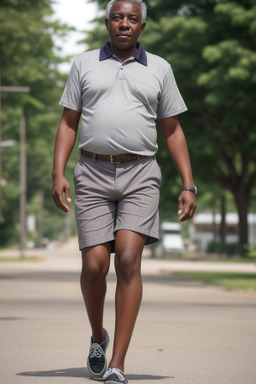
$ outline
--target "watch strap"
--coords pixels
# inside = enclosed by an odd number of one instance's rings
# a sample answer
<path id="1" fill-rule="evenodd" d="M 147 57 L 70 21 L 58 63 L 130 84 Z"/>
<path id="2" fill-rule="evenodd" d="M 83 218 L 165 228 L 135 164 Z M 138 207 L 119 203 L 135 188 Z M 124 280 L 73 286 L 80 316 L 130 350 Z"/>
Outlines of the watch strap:
<path id="1" fill-rule="evenodd" d="M 195 187 L 191 188 L 185 187 L 181 190 L 185 191 L 189 191 L 195 194 L 197 193 L 197 188 Z"/>

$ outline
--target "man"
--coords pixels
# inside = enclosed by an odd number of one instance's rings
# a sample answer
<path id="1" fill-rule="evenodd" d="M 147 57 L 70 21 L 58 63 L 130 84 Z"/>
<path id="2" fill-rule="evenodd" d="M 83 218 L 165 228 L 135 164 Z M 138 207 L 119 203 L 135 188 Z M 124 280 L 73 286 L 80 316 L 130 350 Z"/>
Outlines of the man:
<path id="1" fill-rule="evenodd" d="M 196 188 L 193 180 L 187 145 L 177 115 L 187 109 L 177 87 L 170 65 L 163 59 L 144 51 L 138 41 L 139 36 L 145 30 L 146 6 L 141 0 L 113 0 L 108 3 L 105 23 L 111 40 L 101 49 L 84 53 L 75 59 L 60 103 L 64 108 L 56 137 L 53 172 L 53 197 L 57 207 L 68 213 L 69 208 L 62 199 L 65 192 L 67 201 L 71 202 L 70 187 L 64 175 L 64 170 L 75 141 L 80 115 L 82 120 L 80 146 L 81 156 L 74 172 L 76 195 L 75 205 L 79 245 L 82 255 L 81 287 L 92 331 L 92 335 L 87 363 L 90 374 L 96 379 L 104 376 L 104 384 L 127 383 L 124 371 L 124 362 L 140 305 L 142 295 L 141 264 L 141 257 L 144 245 L 157 241 L 159 237 L 158 207 L 161 173 L 154 156 L 157 150 L 156 135 L 156 119 L 159 118 L 168 150 L 181 177 L 184 188 L 179 196 L 178 212 L 181 222 L 192 218 L 196 208 L 195 197 Z M 116 295 L 116 316 L 113 352 L 107 371 L 106 351 L 109 341 L 108 333 L 103 327 L 103 311 L 106 288 L 106 277 L 109 268 L 110 254 L 114 249 L 117 280 Z M 183 205 L 185 209 L 182 215 Z"/>

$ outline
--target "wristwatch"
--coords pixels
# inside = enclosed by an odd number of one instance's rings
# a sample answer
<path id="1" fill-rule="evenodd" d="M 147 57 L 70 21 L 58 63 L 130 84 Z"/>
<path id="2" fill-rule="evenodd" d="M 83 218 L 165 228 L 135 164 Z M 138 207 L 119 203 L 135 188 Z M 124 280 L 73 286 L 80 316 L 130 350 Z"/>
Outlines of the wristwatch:
<path id="1" fill-rule="evenodd" d="M 189 191 L 195 194 L 196 196 L 197 192 L 197 187 L 196 186 L 193 188 L 187 188 L 185 187 L 181 190 L 185 191 Z"/>

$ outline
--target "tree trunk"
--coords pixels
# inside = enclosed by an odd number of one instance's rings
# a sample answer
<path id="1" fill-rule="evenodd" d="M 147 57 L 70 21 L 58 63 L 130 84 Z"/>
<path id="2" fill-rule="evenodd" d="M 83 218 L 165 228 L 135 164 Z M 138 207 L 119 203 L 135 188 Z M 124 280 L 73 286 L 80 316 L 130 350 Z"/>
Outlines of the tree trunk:
<path id="1" fill-rule="evenodd" d="M 230 157 L 225 151 L 221 151 L 219 156 L 220 156 L 227 169 L 229 170 L 230 175 L 226 176 L 222 171 L 220 167 L 216 167 L 214 171 L 214 176 L 217 181 L 224 189 L 228 189 L 232 194 L 234 198 L 236 205 L 239 218 L 239 239 L 241 255 L 246 255 L 246 251 L 244 245 L 248 245 L 248 222 L 247 218 L 248 214 L 249 204 L 253 187 L 256 183 L 256 172 L 254 171 L 249 175 L 249 167 L 251 159 L 245 154 L 241 154 L 241 171 L 242 172 L 238 173 L 234 162 L 234 158 Z"/>
<path id="2" fill-rule="evenodd" d="M 221 197 L 221 215 L 220 232 L 220 239 L 222 244 L 225 244 L 226 242 L 226 197 L 224 192 L 223 195 Z"/>
<path id="3" fill-rule="evenodd" d="M 236 204 L 239 217 L 239 240 L 241 248 L 241 255 L 245 255 L 245 249 L 243 249 L 243 245 L 248 244 L 248 218 L 247 220 L 248 212 L 248 208 L 249 200 L 247 194 L 245 190 L 236 191 L 234 194 Z"/>

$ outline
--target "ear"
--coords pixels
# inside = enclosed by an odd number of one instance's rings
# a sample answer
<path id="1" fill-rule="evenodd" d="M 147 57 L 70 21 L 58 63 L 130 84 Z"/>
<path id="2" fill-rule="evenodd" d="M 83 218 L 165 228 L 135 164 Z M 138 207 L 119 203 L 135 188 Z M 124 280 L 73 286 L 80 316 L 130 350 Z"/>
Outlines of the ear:
<path id="1" fill-rule="evenodd" d="M 146 22 L 144 22 L 141 26 L 141 32 L 142 34 L 146 26 Z"/>
<path id="2" fill-rule="evenodd" d="M 105 25 L 108 32 L 109 29 L 109 22 L 107 18 L 105 20 Z"/>

